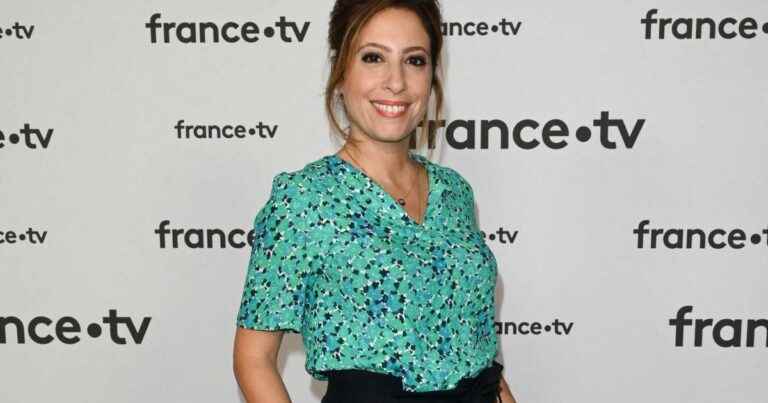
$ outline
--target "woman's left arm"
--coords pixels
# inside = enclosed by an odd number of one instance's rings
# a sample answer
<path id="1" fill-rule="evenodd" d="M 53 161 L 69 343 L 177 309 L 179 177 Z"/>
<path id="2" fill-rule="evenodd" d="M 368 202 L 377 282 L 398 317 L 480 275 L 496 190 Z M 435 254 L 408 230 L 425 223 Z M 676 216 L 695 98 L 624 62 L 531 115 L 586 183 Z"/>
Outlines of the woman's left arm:
<path id="1" fill-rule="evenodd" d="M 502 403 L 517 403 L 517 402 L 511 392 L 503 376 L 502 375 L 500 384 L 501 388 L 501 393 L 500 395 L 502 399 Z"/>

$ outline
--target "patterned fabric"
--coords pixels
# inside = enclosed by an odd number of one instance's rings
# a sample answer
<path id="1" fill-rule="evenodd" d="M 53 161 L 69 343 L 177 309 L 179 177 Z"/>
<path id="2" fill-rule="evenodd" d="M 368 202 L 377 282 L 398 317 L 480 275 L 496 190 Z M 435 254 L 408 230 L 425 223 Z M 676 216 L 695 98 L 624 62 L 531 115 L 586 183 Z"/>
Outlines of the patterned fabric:
<path id="1" fill-rule="evenodd" d="M 325 156 L 296 171 L 279 173 L 273 179 L 270 197 L 253 220 L 254 238 L 237 321 L 238 326 L 249 329 L 272 330 L 280 329 L 301 334 L 306 352 L 305 370 L 317 380 L 327 381 L 325 370 L 355 368 L 401 377 L 404 391 L 421 392 L 454 389 L 462 378 L 473 377 L 492 364 L 497 352 L 497 340 L 494 329 L 494 293 L 497 271 L 496 258 L 486 244 L 475 219 L 473 189 L 457 171 L 430 161 L 419 154 L 411 153 L 412 158 L 427 168 L 429 188 L 428 202 L 423 223 L 415 222 L 394 199 L 366 174 L 334 154 Z"/>

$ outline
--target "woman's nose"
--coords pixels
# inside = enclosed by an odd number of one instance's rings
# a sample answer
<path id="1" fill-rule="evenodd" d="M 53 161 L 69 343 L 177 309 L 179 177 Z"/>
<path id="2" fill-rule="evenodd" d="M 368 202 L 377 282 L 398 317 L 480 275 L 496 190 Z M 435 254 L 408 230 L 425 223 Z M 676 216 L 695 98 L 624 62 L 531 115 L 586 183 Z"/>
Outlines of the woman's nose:
<path id="1" fill-rule="evenodd" d="M 386 82 L 387 88 L 391 90 L 394 93 L 399 93 L 405 89 L 405 82 L 403 68 L 402 64 L 393 64 L 389 69 L 388 76 Z"/>

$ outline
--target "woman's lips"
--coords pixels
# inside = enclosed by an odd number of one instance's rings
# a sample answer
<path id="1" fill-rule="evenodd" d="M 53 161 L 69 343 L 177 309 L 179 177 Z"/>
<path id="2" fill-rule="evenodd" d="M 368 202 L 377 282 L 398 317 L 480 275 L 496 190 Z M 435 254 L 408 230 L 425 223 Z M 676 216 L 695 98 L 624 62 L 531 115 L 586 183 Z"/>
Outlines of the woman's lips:
<path id="1" fill-rule="evenodd" d="M 396 118 L 404 115 L 410 104 L 404 103 L 394 103 L 392 104 L 388 103 L 384 103 L 376 101 L 371 101 L 374 108 L 381 116 L 391 118 Z"/>

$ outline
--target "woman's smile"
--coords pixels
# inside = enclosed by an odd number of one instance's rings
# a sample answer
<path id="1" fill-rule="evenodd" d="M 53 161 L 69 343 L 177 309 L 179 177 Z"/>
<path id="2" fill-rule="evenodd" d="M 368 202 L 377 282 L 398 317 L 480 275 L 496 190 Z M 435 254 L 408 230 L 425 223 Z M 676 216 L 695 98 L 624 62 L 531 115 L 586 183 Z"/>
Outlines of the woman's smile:
<path id="1" fill-rule="evenodd" d="M 404 115 L 410 104 L 406 103 L 399 102 L 379 101 L 370 101 L 380 116 L 388 118 L 398 118 Z"/>

